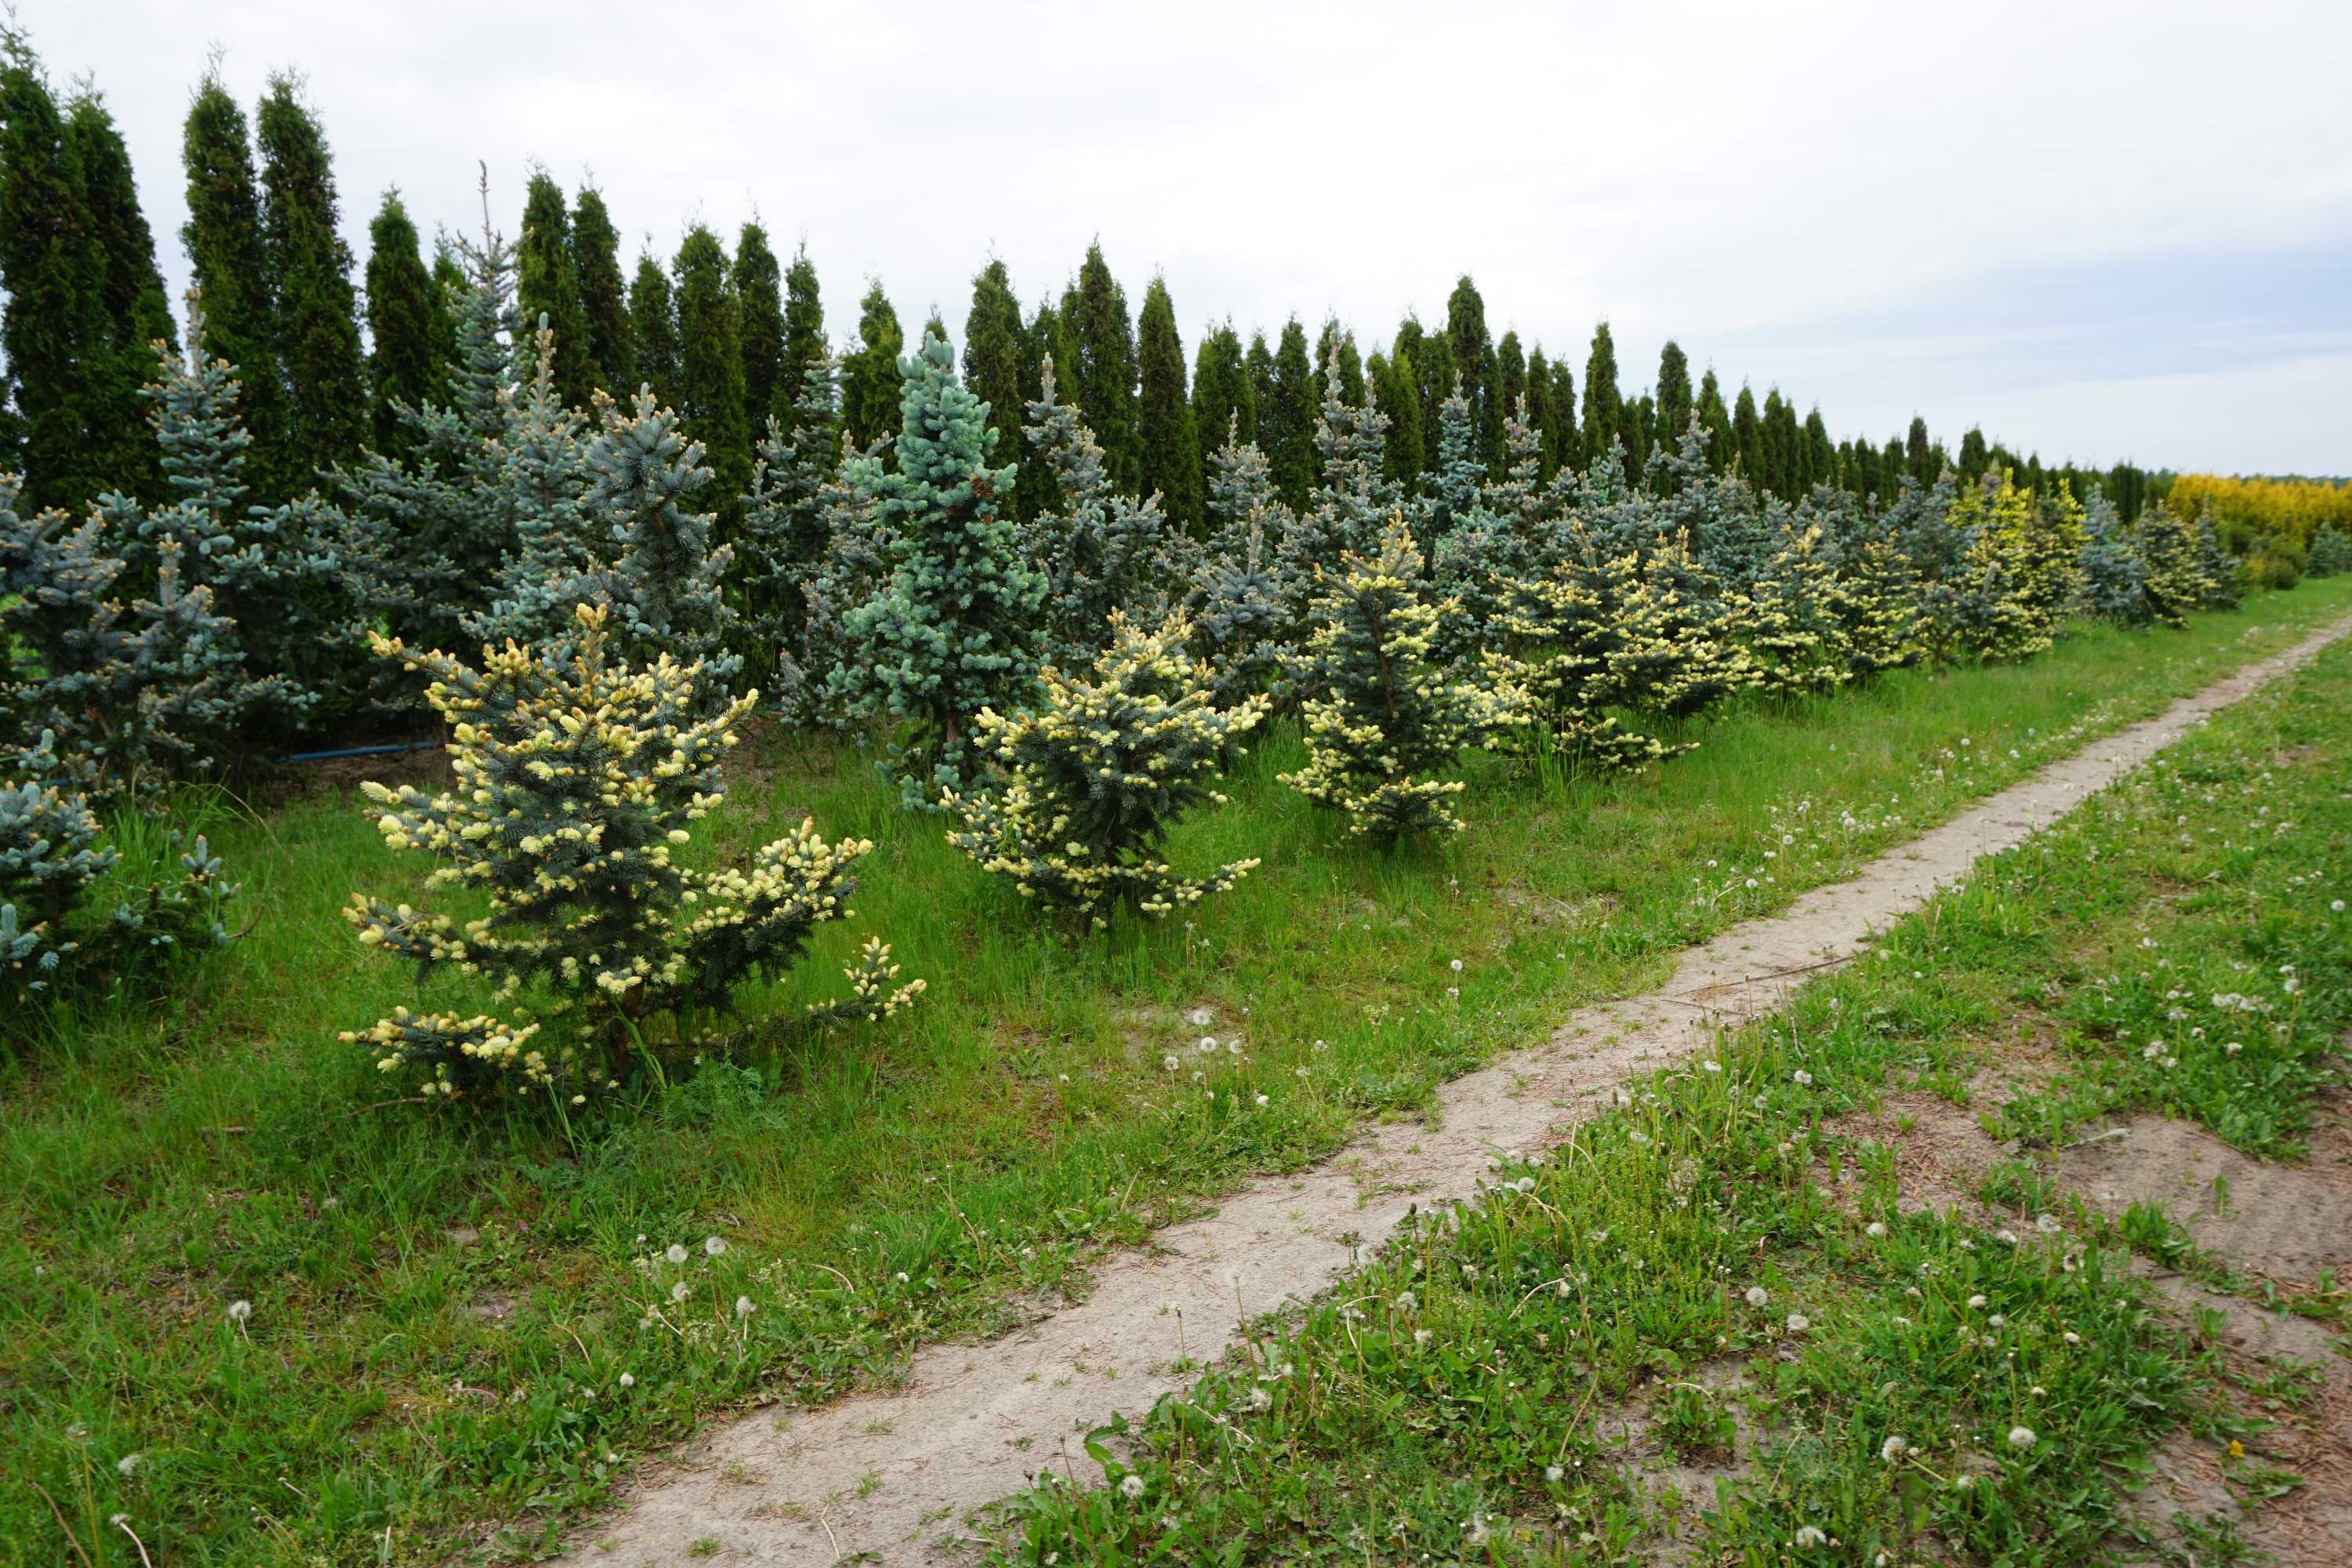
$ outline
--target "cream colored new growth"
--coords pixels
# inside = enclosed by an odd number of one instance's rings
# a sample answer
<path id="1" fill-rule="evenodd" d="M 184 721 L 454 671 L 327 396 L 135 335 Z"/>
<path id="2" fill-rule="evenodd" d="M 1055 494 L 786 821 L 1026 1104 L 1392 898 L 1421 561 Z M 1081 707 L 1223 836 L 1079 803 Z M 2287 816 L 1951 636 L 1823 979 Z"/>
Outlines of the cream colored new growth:
<path id="1" fill-rule="evenodd" d="M 1469 1195 L 1496 1151 L 1530 1152 L 1612 1087 L 1773 1007 L 1804 975 L 1853 959 L 1877 928 L 1916 908 L 1979 858 L 2014 846 L 2160 750 L 2198 721 L 2303 662 L 2352 628 L 2346 619 L 2048 768 L 1772 918 L 1748 921 L 1686 952 L 1665 987 L 1572 1015 L 1546 1046 L 1506 1058 L 1441 1089 L 1441 1128 L 1396 1123 L 1373 1129 L 1328 1162 L 1294 1176 L 1250 1182 L 1210 1216 L 1160 1232 L 1152 1251 L 1117 1255 L 1101 1264 L 1091 1298 L 993 1343 L 933 1346 L 916 1356 L 904 1386 L 807 1411 L 774 1407 L 721 1426 L 635 1488 L 623 1511 L 578 1532 L 586 1561 L 680 1565 L 708 1558 L 715 1538 L 722 1559 L 821 1566 L 851 1558 L 899 1565 L 970 1560 L 951 1548 L 968 1514 L 1024 1487 L 1039 1469 L 1099 1481 L 1081 1446 L 1084 1433 L 1117 1411 L 1134 1416 L 1186 1381 L 1171 1364 L 1221 1352 L 1239 1321 L 1319 1294 L 1409 1211 Z"/>

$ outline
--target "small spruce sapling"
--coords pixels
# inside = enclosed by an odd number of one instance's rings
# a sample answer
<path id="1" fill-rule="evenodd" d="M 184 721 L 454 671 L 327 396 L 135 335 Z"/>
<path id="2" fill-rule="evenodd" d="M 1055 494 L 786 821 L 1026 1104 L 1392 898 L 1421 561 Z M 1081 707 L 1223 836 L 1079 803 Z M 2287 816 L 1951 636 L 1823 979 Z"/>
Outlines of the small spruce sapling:
<path id="1" fill-rule="evenodd" d="M 440 859 L 426 886 L 469 886 L 488 893 L 489 914 L 466 923 L 356 895 L 345 912 L 363 943 L 415 961 L 421 977 L 446 967 L 491 981 L 497 1003 L 521 1001 L 539 1015 L 532 1022 L 400 1009 L 371 1028 L 341 1037 L 373 1049 L 383 1072 L 415 1071 L 423 1095 L 478 1100 L 544 1089 L 579 1102 L 593 1090 L 616 1087 L 625 1058 L 678 1060 L 719 1041 L 719 1025 L 736 1013 L 736 991 L 755 975 L 774 980 L 801 957 L 815 925 L 851 917 L 852 866 L 872 847 L 867 840 L 823 842 L 809 821 L 755 852 L 749 867 L 696 871 L 675 859 L 695 824 L 721 804 L 718 765 L 757 693 L 714 704 L 698 691 L 705 668 L 664 656 L 635 668 L 606 659 L 613 610 L 581 605 L 574 654 L 563 663 L 514 644 L 485 652 L 481 668 L 379 637 L 377 652 L 428 674 L 427 698 L 451 726 L 452 787 L 437 794 L 366 784 L 385 843 Z M 889 989 L 887 949 L 871 942 L 852 973 L 853 1002 L 810 1009 L 820 1017 L 887 1016 L 913 1000 L 923 982 Z"/>
<path id="2" fill-rule="evenodd" d="M 1345 553 L 1322 574 L 1315 605 L 1318 623 L 1303 650 L 1301 677 L 1317 694 L 1305 703 L 1309 761 L 1281 779 L 1308 797 L 1345 813 L 1351 832 L 1384 844 L 1421 833 L 1463 828 L 1447 802 L 1466 787 L 1463 781 L 1434 776 L 1451 770 L 1463 747 L 1483 742 L 1519 721 L 1528 704 L 1527 692 L 1508 677 L 1473 683 L 1458 679 L 1433 657 L 1438 626 L 1452 604 L 1426 599 L 1422 552 L 1400 513 L 1383 528 L 1375 552 Z"/>
<path id="3" fill-rule="evenodd" d="M 1271 703 L 1265 695 L 1248 695 L 1230 708 L 1218 708 L 1209 669 L 1184 649 L 1192 629 L 1181 613 L 1150 630 L 1114 610 L 1109 618 L 1110 642 L 1082 678 L 1046 669 L 1034 711 L 1009 716 L 982 711 L 977 748 L 997 772 L 987 793 L 947 795 L 945 805 L 963 824 L 948 839 L 986 869 L 1012 878 L 1024 896 L 1104 926 L 1121 907 L 1162 916 L 1228 889 L 1259 862 L 1238 860 L 1197 878 L 1180 874 L 1161 858 L 1167 835 L 1184 813 L 1205 801 L 1223 802 L 1210 784 L 1223 759 L 1238 752 L 1237 740 L 1262 721 Z"/>
<path id="4" fill-rule="evenodd" d="M 2335 576 L 2352 570 L 2352 535 L 2331 522 L 2325 522 L 2315 530 L 2305 566 L 2305 574 L 2315 578 Z"/>
<path id="5" fill-rule="evenodd" d="M 0 783 L 0 994 L 26 1011 L 65 992 L 115 984 L 180 955 L 223 946 L 234 937 L 222 917 L 239 889 L 222 878 L 222 863 L 201 836 L 177 858 L 177 876 L 118 877 L 111 900 L 90 900 L 85 895 L 121 865 L 119 849 L 102 841 L 100 823 L 87 796 L 64 784 L 53 734 L 45 732 L 34 745 L 18 752 Z M 174 829 L 161 845 L 166 854 L 180 850 L 184 837 Z"/>
<path id="6" fill-rule="evenodd" d="M 944 790 L 961 789 L 972 763 L 973 726 L 982 710 L 1016 710 L 1029 702 L 1035 684 L 1046 584 L 1044 575 L 1020 556 L 1017 524 L 999 510 L 1013 485 L 1017 465 L 987 466 L 997 433 L 988 426 L 989 406 L 957 381 L 948 343 L 928 334 L 919 355 L 901 362 L 900 429 L 895 470 L 871 477 L 875 524 L 888 542 L 891 574 L 871 596 L 842 616 L 843 660 L 829 675 L 829 689 L 856 715 L 890 720 L 901 727 L 887 764 L 908 805 L 930 805 Z"/>

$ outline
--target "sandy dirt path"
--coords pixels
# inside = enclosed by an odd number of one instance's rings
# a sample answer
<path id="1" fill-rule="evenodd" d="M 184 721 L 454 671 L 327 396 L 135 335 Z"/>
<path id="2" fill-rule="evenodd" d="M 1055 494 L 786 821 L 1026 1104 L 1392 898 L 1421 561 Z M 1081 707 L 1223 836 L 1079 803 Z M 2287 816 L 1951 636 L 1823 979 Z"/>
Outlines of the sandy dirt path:
<path id="1" fill-rule="evenodd" d="M 1321 1166 L 1246 1184 L 1210 1215 L 1160 1231 L 1152 1248 L 1105 1258 L 1089 1298 L 994 1342 L 936 1345 L 916 1354 L 903 1385 L 811 1410 L 776 1405 L 718 1426 L 638 1484 L 619 1511 L 573 1533 L 582 1557 L 631 1567 L 733 1561 L 792 1565 L 948 1563 L 969 1558 L 952 1547 L 971 1512 L 1022 1489 L 1042 1468 L 1099 1479 L 1080 1440 L 1115 1411 L 1136 1416 L 1187 1381 L 1171 1363 L 1215 1357 L 1244 1321 L 1320 1294 L 1417 1205 L 1433 1207 L 1473 1194 L 1494 1152 L 1531 1151 L 1619 1084 L 1770 1010 L 1802 979 L 1866 951 L 1871 933 L 1921 905 L 1982 857 L 2015 846 L 2218 711 L 2352 631 L 2347 618 L 2052 765 L 1775 916 L 1745 922 L 1684 953 L 1671 981 L 1656 991 L 1573 1013 L 1546 1043 L 1442 1086 L 1440 1123 L 1375 1126 Z"/>

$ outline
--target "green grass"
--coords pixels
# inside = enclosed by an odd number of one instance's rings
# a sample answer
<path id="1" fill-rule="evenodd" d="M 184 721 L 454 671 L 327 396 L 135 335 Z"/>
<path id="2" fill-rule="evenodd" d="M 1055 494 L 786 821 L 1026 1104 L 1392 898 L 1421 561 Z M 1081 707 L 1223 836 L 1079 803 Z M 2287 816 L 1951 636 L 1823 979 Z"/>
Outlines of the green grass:
<path id="1" fill-rule="evenodd" d="M 1480 759 L 1458 841 L 1385 857 L 1364 852 L 1273 780 L 1297 751 L 1281 736 L 1244 763 L 1230 806 L 1187 825 L 1173 849 L 1179 866 L 1261 855 L 1264 868 L 1185 923 L 1070 939 L 956 855 L 845 749 L 769 746 L 749 760 L 714 826 L 736 854 L 809 811 L 825 832 L 874 837 L 858 917 L 752 1013 L 789 1016 L 874 930 L 931 989 L 916 1012 L 879 1031 L 813 1041 L 782 1033 L 661 1093 L 643 1084 L 584 1120 L 420 1114 L 333 1036 L 416 997 L 403 970 L 361 951 L 337 913 L 352 890 L 421 899 L 421 868 L 387 853 L 344 793 L 211 824 L 256 924 L 223 962 L 160 1001 L 90 1007 L 11 1047 L 0 1153 L 0 1471 L 41 1489 L 0 1488 L 0 1560 L 48 1563 L 84 1552 L 93 1564 L 137 1560 L 110 1516 L 123 1511 L 161 1561 L 298 1563 L 430 1560 L 455 1544 L 526 1555 L 608 1490 L 627 1462 L 717 1411 L 777 1394 L 814 1399 L 892 1373 L 917 1342 L 1000 1328 L 1035 1292 L 1081 1289 L 1087 1258 L 1190 1211 L 1248 1172 L 1291 1167 L 1333 1150 L 1364 1118 L 1419 1111 L 1437 1082 L 1540 1034 L 1568 1007 L 1655 982 L 1679 948 L 1831 879 L 2025 772 L 2352 608 L 2352 582 L 2322 582 L 2167 635 L 2090 630 L 2032 667 L 1904 674 L 1864 693 L 1706 722 L 1700 752 L 1633 778 L 1524 780 Z M 694 1249 L 683 1268 L 657 1258 L 672 1242 Z"/>
<path id="2" fill-rule="evenodd" d="M 2116 1561 L 2138 1526 L 2121 1504 L 2137 1465 L 2173 1428 L 2243 1444 L 2224 1468 L 2248 1503 L 2298 1483 L 2264 1448 L 2262 1408 L 2293 1407 L 2312 1391 L 2308 1373 L 2227 1363 L 2214 1322 L 2174 1320 L 2130 1268 L 2133 1250 L 2175 1260 L 2178 1227 L 2152 1208 L 2108 1227 L 2030 1158 L 1995 1173 L 1987 1220 L 1904 1209 L 1894 1152 L 1841 1126 L 1889 1090 L 1958 1083 L 2006 1054 L 2021 1030 L 2061 1037 L 2059 1079 L 1999 1110 L 2013 1124 L 2053 1097 L 2068 1119 L 2144 1107 L 2196 1118 L 2249 1150 L 2291 1152 L 2352 1007 L 2352 649 L 2337 648 L 2289 687 L 2261 693 L 2029 845 L 1998 858 L 1889 933 L 1878 957 L 1822 979 L 1700 1061 L 1662 1073 L 1541 1160 L 1502 1167 L 1483 1200 L 1423 1217 L 1297 1324 L 1266 1323 L 1243 1356 L 1130 1429 L 1117 1423 L 1088 1438 L 1109 1478 L 1092 1490 L 1052 1483 L 1013 1502 L 999 1522 L 1003 1563 L 1649 1562 L 1675 1508 L 1700 1515 L 1691 1562 L 2080 1563 Z M 1678 1500 L 1635 1485 L 1637 1452 L 1710 1467 Z M 2231 1521 L 2192 1521 L 2177 1561 L 2240 1561 Z M 2305 1301 L 2342 1310 L 2345 1293 L 2323 1278 Z M 1633 1423 L 1653 1435 L 1643 1452 L 1620 1440 Z"/>

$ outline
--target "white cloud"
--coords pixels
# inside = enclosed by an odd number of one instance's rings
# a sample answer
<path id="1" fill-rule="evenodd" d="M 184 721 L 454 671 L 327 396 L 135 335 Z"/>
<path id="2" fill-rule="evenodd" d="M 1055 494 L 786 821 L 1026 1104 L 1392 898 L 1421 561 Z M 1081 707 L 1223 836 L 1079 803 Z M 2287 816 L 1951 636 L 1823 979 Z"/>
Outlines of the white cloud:
<path id="1" fill-rule="evenodd" d="M 2199 461 L 2231 467 L 2347 468 L 2341 431 L 2312 427 L 2290 452 L 2277 411 L 2179 405 L 2210 368 L 2209 331 L 2171 342 L 2168 319 L 2121 322 L 2005 345 L 2000 385 L 1930 359 L 1906 380 L 1900 333 L 1874 339 L 1872 322 L 1958 299 L 1984 310 L 1982 282 L 2029 266 L 2090 268 L 2184 252 L 2301 250 L 2344 233 L 2352 209 L 2352 118 L 2340 110 L 2352 6 L 2310 2 L 1892 7 L 1827 1 L 1667 5 L 1199 4 L 1143 5 L 450 4 L 26 0 L 22 19 L 59 79 L 89 71 L 122 121 L 175 285 L 179 121 L 210 43 L 248 105 L 274 66 L 305 70 L 332 141 L 355 254 L 381 190 L 397 183 L 422 223 L 472 227 L 476 160 L 488 162 L 501 220 L 511 228 L 532 158 L 571 185 L 593 169 L 624 231 L 667 253 L 695 218 L 729 232 L 756 208 L 783 245 L 806 236 L 837 335 L 848 332 L 866 276 L 880 276 L 910 326 L 935 303 L 960 327 L 971 275 L 993 247 L 1029 301 L 1063 280 L 1096 236 L 1133 299 L 1164 268 L 1187 335 L 1228 314 L 1245 329 L 1336 310 L 1372 343 L 1410 307 L 1434 320 L 1458 272 L 1478 277 L 1493 322 L 1581 358 L 1594 320 L 1612 320 L 1630 390 L 1669 332 L 1732 381 L 1778 382 L 1840 430 L 1884 431 L 1916 407 L 1942 432 L 1981 420 L 2015 443 L 2090 458 L 2181 461 L 2165 432 L 2194 432 Z M 2125 401 L 2145 426 L 2119 429 L 2114 381 L 2081 377 L 2085 335 L 2129 333 L 2162 365 Z"/>

